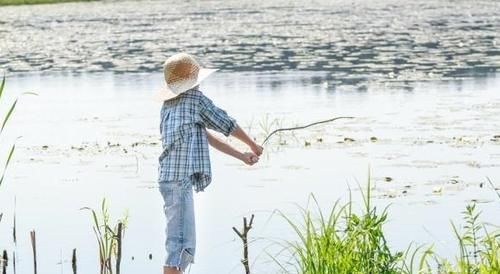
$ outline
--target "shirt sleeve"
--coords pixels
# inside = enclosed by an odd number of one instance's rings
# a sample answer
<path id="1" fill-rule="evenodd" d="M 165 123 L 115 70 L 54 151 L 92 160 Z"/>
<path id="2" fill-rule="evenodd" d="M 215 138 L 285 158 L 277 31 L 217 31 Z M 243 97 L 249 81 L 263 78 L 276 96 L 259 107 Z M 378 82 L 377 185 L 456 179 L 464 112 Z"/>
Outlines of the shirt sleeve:
<path id="1" fill-rule="evenodd" d="M 231 117 L 222 109 L 214 105 L 212 101 L 206 96 L 202 95 L 201 98 L 201 105 L 200 116 L 203 123 L 206 128 L 212 129 L 219 132 L 224 134 L 226 136 L 230 136 L 231 132 L 235 130 L 237 126 L 236 120 Z"/>

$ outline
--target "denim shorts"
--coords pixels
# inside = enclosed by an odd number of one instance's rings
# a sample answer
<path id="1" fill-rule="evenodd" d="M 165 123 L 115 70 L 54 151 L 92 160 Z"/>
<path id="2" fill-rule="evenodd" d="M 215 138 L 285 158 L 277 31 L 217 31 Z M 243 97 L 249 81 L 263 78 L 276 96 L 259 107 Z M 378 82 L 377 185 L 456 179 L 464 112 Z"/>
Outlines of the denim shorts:
<path id="1" fill-rule="evenodd" d="M 182 181 L 163 181 L 159 183 L 159 189 L 164 201 L 164 211 L 166 218 L 166 239 L 165 244 L 166 250 L 165 267 L 173 267 L 184 272 L 189 265 L 194 262 L 196 240 L 193 191 L 191 179 L 187 179 Z"/>

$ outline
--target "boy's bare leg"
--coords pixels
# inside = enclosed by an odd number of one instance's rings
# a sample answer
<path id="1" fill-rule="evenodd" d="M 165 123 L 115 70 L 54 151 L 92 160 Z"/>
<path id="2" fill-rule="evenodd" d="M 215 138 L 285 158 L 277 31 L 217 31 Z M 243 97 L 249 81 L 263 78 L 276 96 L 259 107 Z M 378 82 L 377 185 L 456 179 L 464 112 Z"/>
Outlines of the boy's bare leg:
<path id="1" fill-rule="evenodd" d="M 164 274 L 182 274 L 182 272 L 173 267 L 164 267 Z"/>

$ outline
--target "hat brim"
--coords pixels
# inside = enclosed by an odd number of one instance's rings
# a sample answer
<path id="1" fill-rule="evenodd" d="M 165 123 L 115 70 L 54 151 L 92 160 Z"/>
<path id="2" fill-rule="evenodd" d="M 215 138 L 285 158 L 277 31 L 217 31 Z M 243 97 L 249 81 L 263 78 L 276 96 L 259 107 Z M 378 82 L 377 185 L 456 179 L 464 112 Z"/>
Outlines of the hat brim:
<path id="1" fill-rule="evenodd" d="M 165 101 L 170 100 L 180 95 L 186 91 L 191 89 L 197 86 L 198 85 L 209 76 L 213 73 L 219 69 L 211 69 L 203 68 L 201 69 L 200 69 L 196 78 L 197 79 L 195 83 L 184 88 L 181 92 L 175 93 L 171 90 L 169 89 L 167 85 L 166 85 L 157 92 L 156 92 L 155 96 L 155 100 L 160 101 Z"/>

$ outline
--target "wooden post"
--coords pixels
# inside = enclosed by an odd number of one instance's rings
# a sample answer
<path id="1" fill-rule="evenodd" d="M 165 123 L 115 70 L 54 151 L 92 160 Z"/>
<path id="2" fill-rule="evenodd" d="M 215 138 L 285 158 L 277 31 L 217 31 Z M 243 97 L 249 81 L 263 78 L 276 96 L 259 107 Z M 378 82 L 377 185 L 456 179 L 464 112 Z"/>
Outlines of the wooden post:
<path id="1" fill-rule="evenodd" d="M 245 274 L 250 274 L 249 262 L 248 251 L 248 232 L 252 229 L 253 219 L 254 221 L 254 216 L 252 213 L 250 221 L 247 225 L 247 219 L 245 216 L 243 219 L 243 230 L 242 232 L 238 231 L 235 227 L 232 228 L 235 233 L 239 236 L 243 243 L 243 258 L 241 261 L 245 269 Z"/>
<path id="2" fill-rule="evenodd" d="M 15 274 L 17 273 L 16 268 L 16 254 L 14 250 L 12 259 L 13 267 L 13 273 Z"/>
<path id="3" fill-rule="evenodd" d="M 7 273 L 8 259 L 7 251 L 5 250 L 4 249 L 1 261 L 1 264 L 0 264 L 2 268 L 2 274 L 6 274 Z"/>
<path id="4" fill-rule="evenodd" d="M 120 221 L 120 223 L 118 223 L 117 232 L 117 248 L 116 267 L 116 274 L 120 274 L 120 266 L 122 254 L 122 235 L 123 225 Z"/>
<path id="5" fill-rule="evenodd" d="M 31 241 L 33 254 L 34 270 L 34 274 L 37 274 L 37 261 L 36 244 L 36 234 L 34 230 L 30 232 Z"/>
<path id="6" fill-rule="evenodd" d="M 72 256 L 72 268 L 73 274 L 77 274 L 77 262 L 76 249 L 77 248 L 73 249 Z"/>

